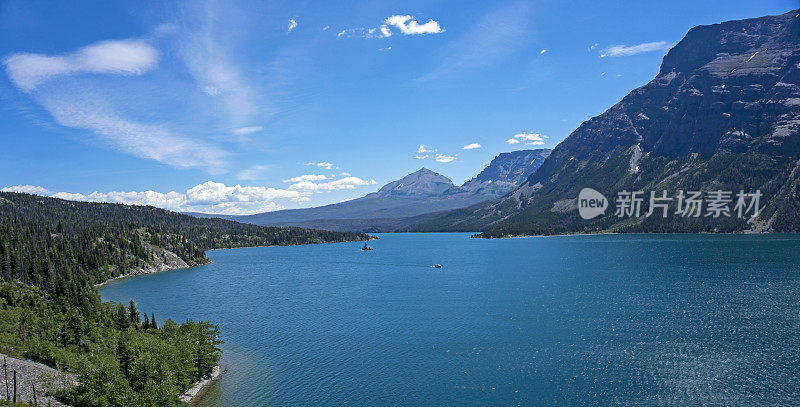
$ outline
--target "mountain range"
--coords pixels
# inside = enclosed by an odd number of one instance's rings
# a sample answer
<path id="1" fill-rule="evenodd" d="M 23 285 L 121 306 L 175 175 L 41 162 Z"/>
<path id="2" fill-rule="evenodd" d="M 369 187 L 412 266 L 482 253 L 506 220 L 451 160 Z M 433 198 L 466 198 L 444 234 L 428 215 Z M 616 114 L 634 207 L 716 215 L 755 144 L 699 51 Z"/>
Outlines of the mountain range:
<path id="1" fill-rule="evenodd" d="M 695 27 L 665 55 L 658 75 L 650 82 L 632 92 L 605 112 L 586 121 L 556 147 L 540 168 L 518 187 L 500 199 L 445 213 L 418 218 L 408 228 L 412 230 L 482 230 L 485 237 L 584 232 L 691 232 L 800 231 L 800 200 L 798 195 L 800 160 L 800 10 L 784 14 Z M 589 220 L 582 219 L 577 212 L 577 195 L 586 186 L 599 191 L 611 200 L 621 191 L 651 191 L 673 195 L 679 190 L 715 191 L 760 191 L 762 213 L 752 221 L 735 217 L 644 217 L 620 218 L 611 213 Z M 642 213 L 647 211 L 647 198 Z M 677 209 L 673 201 L 670 211 Z"/>
<path id="2" fill-rule="evenodd" d="M 460 186 L 455 186 L 449 178 L 428 169 L 423 168 L 385 185 L 378 191 L 356 199 L 319 207 L 276 211 L 244 216 L 192 214 L 203 217 L 219 217 L 240 222 L 269 226 L 294 226 L 332 230 L 361 231 L 393 231 L 413 221 L 416 216 L 466 207 L 501 196 L 522 183 L 539 168 L 551 151 L 547 148 L 500 153 L 478 176 Z"/>

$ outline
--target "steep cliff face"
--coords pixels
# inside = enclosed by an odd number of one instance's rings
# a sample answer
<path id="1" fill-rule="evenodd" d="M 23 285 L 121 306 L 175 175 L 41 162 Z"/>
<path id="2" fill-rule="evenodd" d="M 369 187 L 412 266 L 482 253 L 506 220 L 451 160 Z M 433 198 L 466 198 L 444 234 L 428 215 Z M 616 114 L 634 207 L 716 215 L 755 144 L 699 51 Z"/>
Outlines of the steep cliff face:
<path id="1" fill-rule="evenodd" d="M 607 230 L 626 231 L 729 231 L 762 228 L 779 231 L 800 229 L 800 216 L 797 191 L 800 163 L 800 11 L 793 11 L 787 14 L 695 27 L 665 56 L 658 76 L 602 114 L 586 121 L 556 148 L 537 171 L 523 184 L 500 201 L 472 208 L 459 216 L 451 216 L 445 228 L 466 224 L 488 229 L 486 236 Z M 758 221 L 749 223 L 735 219 L 664 219 L 645 218 L 622 221 L 612 215 L 585 222 L 579 217 L 574 202 L 583 187 L 591 187 L 610 197 L 622 190 L 666 191 L 685 190 L 761 190 L 763 211 Z"/>
<path id="2" fill-rule="evenodd" d="M 533 173 L 541 166 L 544 161 L 551 153 L 552 149 L 537 149 L 533 150 L 523 150 L 505 153 L 500 154 L 491 161 L 489 165 L 474 178 L 462 185 L 462 188 L 472 191 L 478 190 L 482 188 L 492 188 L 499 192 L 498 196 L 508 191 L 521 184 Z"/>

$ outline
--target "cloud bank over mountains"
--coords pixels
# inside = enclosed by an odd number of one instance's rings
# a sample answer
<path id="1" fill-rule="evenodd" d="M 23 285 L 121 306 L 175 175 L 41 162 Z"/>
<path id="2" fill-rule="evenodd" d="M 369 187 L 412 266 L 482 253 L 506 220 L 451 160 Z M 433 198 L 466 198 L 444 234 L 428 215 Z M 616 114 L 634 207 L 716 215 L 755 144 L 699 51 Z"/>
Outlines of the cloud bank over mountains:
<path id="1" fill-rule="evenodd" d="M 129 191 L 93 192 L 89 194 L 66 192 L 54 192 L 40 186 L 26 185 L 10 186 L 0 189 L 3 192 L 19 192 L 47 196 L 69 200 L 155 206 L 164 209 L 182 212 L 200 212 L 214 214 L 252 214 L 278 210 L 286 208 L 278 202 L 308 202 L 312 194 L 329 191 L 354 189 L 357 187 L 375 185 L 376 180 L 366 180 L 352 176 L 320 175 L 308 174 L 286 180 L 291 183 L 286 189 L 260 186 L 243 186 L 238 184 L 229 186 L 221 182 L 208 181 L 190 188 L 184 192 Z"/>

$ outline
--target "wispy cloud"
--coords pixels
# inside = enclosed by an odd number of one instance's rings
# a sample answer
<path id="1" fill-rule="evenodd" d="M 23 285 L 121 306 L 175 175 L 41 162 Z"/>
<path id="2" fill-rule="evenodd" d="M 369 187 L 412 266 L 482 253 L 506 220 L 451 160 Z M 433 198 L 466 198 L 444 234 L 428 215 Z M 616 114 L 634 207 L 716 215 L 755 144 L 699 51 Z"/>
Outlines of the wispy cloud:
<path id="1" fill-rule="evenodd" d="M 467 150 L 483 148 L 482 147 L 480 144 L 476 143 L 470 143 L 472 144 L 468 144 L 462 147 L 462 149 Z"/>
<path id="2" fill-rule="evenodd" d="M 423 155 L 417 155 L 412 158 L 420 160 L 429 158 L 429 155 L 427 154 Z"/>
<path id="3" fill-rule="evenodd" d="M 432 152 L 432 150 L 428 149 L 426 145 L 424 144 L 420 144 L 416 152 L 421 154 L 424 153 Z"/>
<path id="4" fill-rule="evenodd" d="M 292 182 L 294 183 L 308 181 L 318 181 L 325 180 L 329 179 L 329 176 L 322 174 L 307 174 L 292 178 L 282 181 L 287 183 Z"/>
<path id="5" fill-rule="evenodd" d="M 442 154 L 436 154 L 434 158 L 435 161 L 442 163 L 448 163 L 453 161 L 457 159 L 457 157 L 455 156 L 450 156 Z"/>
<path id="6" fill-rule="evenodd" d="M 544 145 L 547 137 L 536 133 L 523 132 L 515 135 L 513 137 L 506 140 L 506 144 L 516 144 L 523 143 L 526 145 Z"/>
<path id="7" fill-rule="evenodd" d="M 258 132 L 263 130 L 263 126 L 245 126 L 247 127 L 242 127 L 234 129 L 233 133 L 237 135 L 247 135 Z"/>
<path id="8" fill-rule="evenodd" d="M 440 26 L 438 22 L 431 19 L 427 22 L 423 24 L 419 24 L 411 15 L 393 15 L 387 18 L 383 21 L 388 25 L 397 27 L 403 34 L 410 35 L 436 34 L 443 33 L 444 29 Z"/>
<path id="9" fill-rule="evenodd" d="M 272 167 L 268 165 L 254 165 L 250 167 L 241 171 L 237 175 L 237 179 L 245 181 L 254 181 L 263 179 L 270 169 Z"/>
<path id="10" fill-rule="evenodd" d="M 163 125 L 140 122 L 123 117 L 108 106 L 106 101 L 91 92 L 67 95 L 60 92 L 40 95 L 37 99 L 60 125 L 73 128 L 91 130 L 104 141 L 121 151 L 141 158 L 150 159 L 181 168 L 196 167 L 205 167 L 214 172 L 223 171 L 228 153 L 211 144 L 177 134 Z"/>
<path id="11" fill-rule="evenodd" d="M 548 52 L 548 49 L 544 48 L 546 49 L 542 49 L 540 52 L 540 54 L 544 54 Z"/>
<path id="12" fill-rule="evenodd" d="M 89 45 L 67 54 L 51 56 L 41 54 L 25 53 L 17 53 L 5 58 L 4 62 L 9 77 L 16 86 L 25 92 L 29 92 L 49 79 L 60 76 L 84 73 L 124 75 L 141 75 L 157 65 L 159 58 L 159 52 L 145 41 L 129 39 L 104 41 Z"/>
<path id="13" fill-rule="evenodd" d="M 39 85 L 57 78 L 80 74 L 109 75 L 141 75 L 156 65 L 159 53 L 148 44 L 140 40 L 103 41 L 83 47 L 74 52 L 59 56 L 50 56 L 38 54 L 15 54 L 5 59 L 5 68 L 13 83 L 21 90 L 29 94 L 62 126 L 91 131 L 101 139 L 121 151 L 139 157 L 153 160 L 179 167 L 205 167 L 214 172 L 222 171 L 226 152 L 213 145 L 181 135 L 159 123 L 148 123 L 129 118 L 117 112 L 91 81 L 59 81 L 40 90 Z"/>
<path id="14" fill-rule="evenodd" d="M 201 3 L 188 2 L 184 8 L 182 24 L 177 36 L 178 52 L 193 78 L 198 89 L 211 98 L 212 103 L 216 105 L 217 114 L 233 127 L 239 127 L 248 125 L 264 103 L 258 99 L 256 91 L 236 61 L 229 45 L 220 40 L 225 38 L 219 32 L 225 28 L 216 16 L 220 14 L 216 2 Z"/>
<path id="15" fill-rule="evenodd" d="M 368 39 L 373 39 L 386 38 L 392 35 L 391 31 L 386 26 L 382 26 L 379 28 L 355 28 L 347 29 L 343 30 L 337 34 L 337 37 L 358 37 Z"/>
<path id="16" fill-rule="evenodd" d="M 298 24 L 295 19 L 290 19 L 288 25 L 287 33 L 288 33 L 295 29 L 298 25 Z"/>
<path id="17" fill-rule="evenodd" d="M 289 186 L 289 190 L 311 192 L 322 191 L 326 191 L 348 189 L 354 189 L 358 186 L 374 185 L 377 182 L 373 180 L 365 180 L 357 177 L 349 176 L 347 177 L 324 183 L 317 183 L 310 181 L 304 181 L 298 182 Z"/>
<path id="18" fill-rule="evenodd" d="M 600 56 L 601 58 L 610 57 L 630 56 L 648 52 L 667 50 L 671 48 L 673 44 L 663 41 L 656 42 L 649 42 L 631 46 L 623 45 L 617 45 L 611 46 L 602 50 Z"/>
<path id="19" fill-rule="evenodd" d="M 531 5 L 527 2 L 518 1 L 509 3 L 487 14 L 473 24 L 471 28 L 447 47 L 451 50 L 443 59 L 439 65 L 427 74 L 420 77 L 415 81 L 423 82 L 446 78 L 450 78 L 489 67 L 511 54 L 518 47 L 526 41 L 526 35 Z"/>

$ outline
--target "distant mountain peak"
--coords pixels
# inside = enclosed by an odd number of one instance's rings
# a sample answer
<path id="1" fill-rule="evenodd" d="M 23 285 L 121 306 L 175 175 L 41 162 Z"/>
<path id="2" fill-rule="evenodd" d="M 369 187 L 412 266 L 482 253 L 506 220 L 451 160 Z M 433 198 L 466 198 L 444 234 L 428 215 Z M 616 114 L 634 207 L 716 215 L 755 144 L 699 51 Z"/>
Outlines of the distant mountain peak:
<path id="1" fill-rule="evenodd" d="M 383 186 L 377 193 L 379 196 L 394 195 L 401 195 L 412 196 L 419 195 L 423 196 L 434 195 L 440 195 L 454 186 L 450 179 L 424 167 L 419 170 L 409 174 L 399 180 L 391 182 Z"/>

